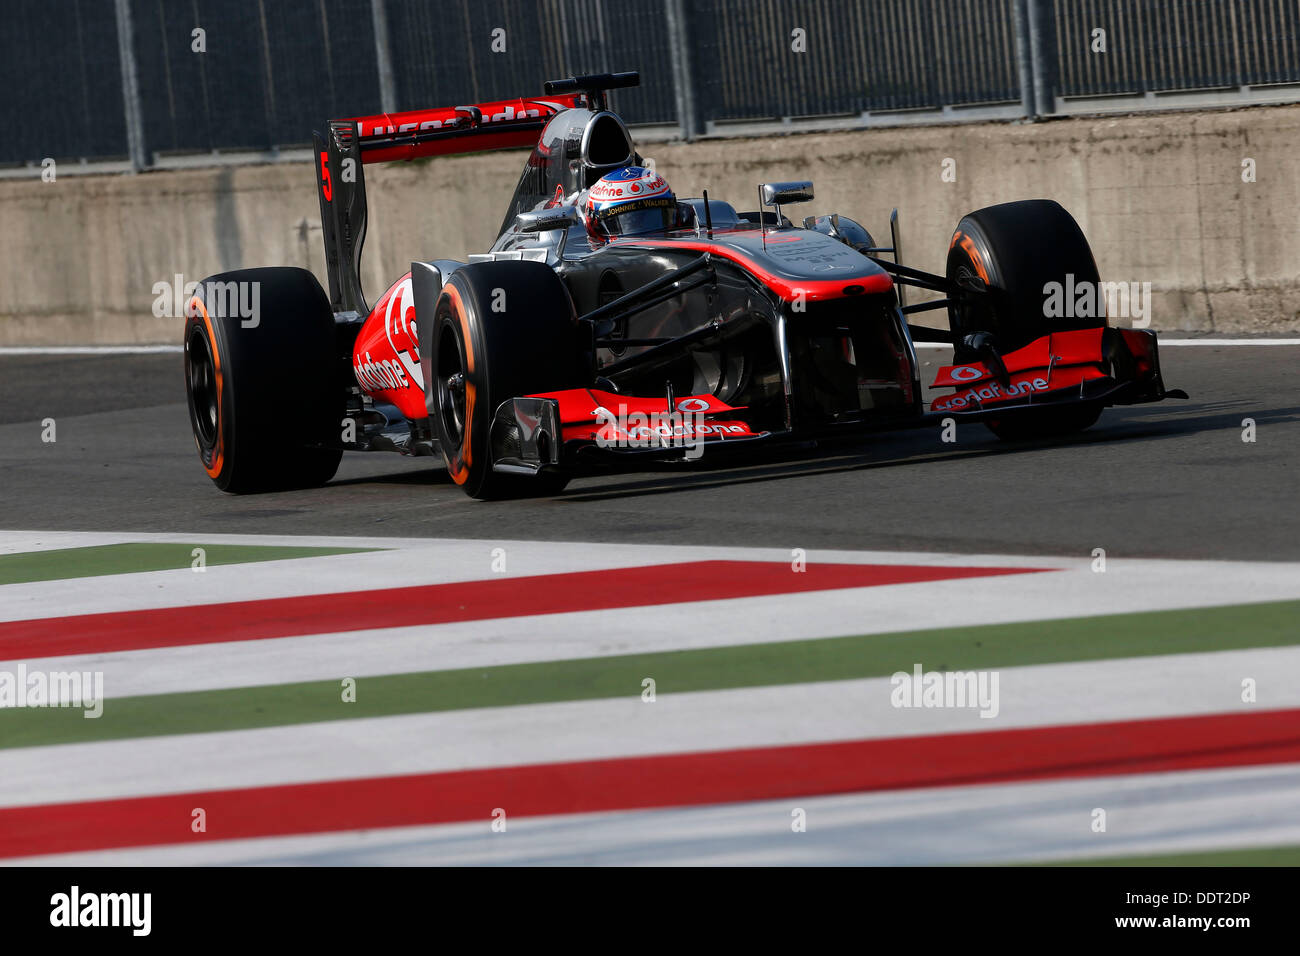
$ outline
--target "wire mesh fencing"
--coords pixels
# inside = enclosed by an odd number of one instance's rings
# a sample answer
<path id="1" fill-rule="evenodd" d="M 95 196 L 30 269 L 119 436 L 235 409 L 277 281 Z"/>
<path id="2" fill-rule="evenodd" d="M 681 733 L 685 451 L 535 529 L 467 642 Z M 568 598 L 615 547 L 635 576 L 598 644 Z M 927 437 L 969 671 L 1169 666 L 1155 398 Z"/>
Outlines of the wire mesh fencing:
<path id="1" fill-rule="evenodd" d="M 0 68 L 7 136 L 0 140 L 0 165 L 27 166 L 43 159 L 124 160 L 143 168 L 181 156 L 273 151 L 307 145 L 326 119 L 542 94 L 543 80 L 582 73 L 639 70 L 643 85 L 612 94 L 614 105 L 630 124 L 672 127 L 685 137 L 720 131 L 729 123 L 870 115 L 882 123 L 893 113 L 991 105 L 1049 114 L 1062 99 L 1191 90 L 1237 90 L 1300 83 L 1300 0 L 641 0 L 118 0 L 44 0 L 7 11 Z"/>

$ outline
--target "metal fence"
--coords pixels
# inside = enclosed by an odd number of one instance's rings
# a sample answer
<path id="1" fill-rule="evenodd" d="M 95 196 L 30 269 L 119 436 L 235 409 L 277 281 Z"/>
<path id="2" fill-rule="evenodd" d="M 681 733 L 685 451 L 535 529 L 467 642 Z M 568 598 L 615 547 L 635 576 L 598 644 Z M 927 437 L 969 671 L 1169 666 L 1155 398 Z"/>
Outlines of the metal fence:
<path id="1" fill-rule="evenodd" d="M 966 0 L 962 2 L 918 2 L 914 0 L 836 0 L 768 2 L 749 0 L 711 0 L 692 4 L 694 17 L 689 31 L 695 85 L 705 105 L 704 122 L 931 108 L 948 104 L 1019 101 L 1013 18 L 1014 0 Z"/>
<path id="2" fill-rule="evenodd" d="M 1015 117 L 1103 107 L 1107 97 L 1139 108 L 1175 91 L 1209 91 L 1239 102 L 1300 99 L 1300 0 L 292 0 L 28 0 L 5 12 L 0 48 L 0 89 L 5 90 L 0 165 L 36 165 L 44 159 L 124 160 L 137 169 L 242 150 L 261 154 L 304 145 L 327 118 L 538 94 L 544 79 L 584 72 L 640 70 L 643 86 L 614 94 L 615 105 L 631 124 L 658 126 L 683 137 L 722 133 L 735 124 L 789 123 L 834 116 L 841 125 L 871 125 L 953 117 Z"/>
<path id="3" fill-rule="evenodd" d="M 1185 0 L 1181 3 L 1141 0 L 1053 0 L 1057 57 L 1060 67 L 1056 88 L 1060 96 L 1109 95 L 1185 90 L 1230 89 L 1253 86 L 1300 83 L 1300 0 Z M 1093 48 L 1099 45 L 1106 47 L 1104 53 Z"/>

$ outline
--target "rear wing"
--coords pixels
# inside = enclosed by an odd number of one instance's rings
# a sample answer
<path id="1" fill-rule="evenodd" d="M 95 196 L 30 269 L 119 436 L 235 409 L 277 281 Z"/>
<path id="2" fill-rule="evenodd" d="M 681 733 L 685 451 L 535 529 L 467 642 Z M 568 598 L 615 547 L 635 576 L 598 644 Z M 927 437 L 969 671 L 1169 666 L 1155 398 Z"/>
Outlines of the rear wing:
<path id="1" fill-rule="evenodd" d="M 366 230 L 366 200 L 362 167 L 367 164 L 480 151 L 534 146 L 545 124 L 560 111 L 582 105 L 586 99 L 582 93 L 535 100 L 508 100 L 458 107 L 419 110 L 329 121 L 326 134 L 314 133 L 316 174 L 331 304 L 335 312 L 368 313 L 360 282 L 360 258 Z"/>
<path id="2" fill-rule="evenodd" d="M 369 314 L 360 283 L 360 258 L 366 230 L 366 204 L 363 170 L 365 164 L 490 150 L 536 146 L 545 125 L 557 114 L 569 108 L 604 108 L 606 89 L 638 85 L 640 76 L 634 72 L 574 77 L 546 83 L 546 97 L 497 101 L 473 105 L 389 113 L 330 121 L 324 134 L 314 133 L 316 174 L 331 305 L 335 313 Z"/>
<path id="3" fill-rule="evenodd" d="M 479 151 L 534 146 L 546 123 L 560 111 L 585 105 L 584 94 L 533 100 L 516 99 L 466 106 L 420 110 L 355 118 L 330 123 L 354 124 L 358 133 L 362 160 L 364 164 Z"/>

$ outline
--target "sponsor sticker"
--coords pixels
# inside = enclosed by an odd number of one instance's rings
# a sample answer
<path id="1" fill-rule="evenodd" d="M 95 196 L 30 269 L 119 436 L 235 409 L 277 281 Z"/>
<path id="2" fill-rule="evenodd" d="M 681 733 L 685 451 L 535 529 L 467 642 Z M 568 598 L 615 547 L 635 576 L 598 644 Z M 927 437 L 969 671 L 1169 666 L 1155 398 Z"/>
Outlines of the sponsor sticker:
<path id="1" fill-rule="evenodd" d="M 931 405 L 932 411 L 946 411 L 972 409 L 977 409 L 983 404 L 1000 402 L 1015 397 L 1048 390 L 1049 384 L 1046 378 L 1041 375 L 1036 375 L 1012 382 L 1006 388 L 995 381 L 935 400 Z"/>

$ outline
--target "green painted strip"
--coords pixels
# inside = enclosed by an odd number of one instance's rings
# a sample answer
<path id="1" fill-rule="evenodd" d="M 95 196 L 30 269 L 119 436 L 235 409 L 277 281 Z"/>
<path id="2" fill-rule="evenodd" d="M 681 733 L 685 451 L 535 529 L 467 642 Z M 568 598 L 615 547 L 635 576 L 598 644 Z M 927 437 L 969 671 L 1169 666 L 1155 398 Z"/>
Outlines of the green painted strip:
<path id="1" fill-rule="evenodd" d="M 1161 855 L 1098 858 L 1091 858 L 1063 861 L 1052 861 L 1018 864 L 1022 866 L 1115 866 L 1128 867 L 1141 866 L 1164 867 L 1201 866 L 1261 867 L 1300 866 L 1300 846 L 1277 846 L 1278 847 L 1243 848 L 1215 851 L 1211 850 Z"/>
<path id="2" fill-rule="evenodd" d="M 658 694 L 880 677 L 921 664 L 927 670 L 967 670 L 1300 644 L 1295 622 L 1300 614 L 1300 601 L 856 636 L 530 663 L 358 678 L 355 703 L 342 702 L 342 679 L 157 695 L 106 700 L 101 718 L 84 720 L 80 709 L 0 709 L 0 748 L 256 728 L 325 721 L 504 706 L 640 696 L 644 677 L 653 677 Z"/>
<path id="3" fill-rule="evenodd" d="M 28 552 L 0 555 L 0 585 L 150 571 L 190 569 L 197 557 L 192 552 L 197 548 L 203 548 L 205 565 L 214 566 L 364 552 L 380 549 L 355 548 L 174 543 L 124 543 L 108 545 Z"/>

